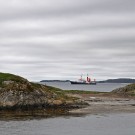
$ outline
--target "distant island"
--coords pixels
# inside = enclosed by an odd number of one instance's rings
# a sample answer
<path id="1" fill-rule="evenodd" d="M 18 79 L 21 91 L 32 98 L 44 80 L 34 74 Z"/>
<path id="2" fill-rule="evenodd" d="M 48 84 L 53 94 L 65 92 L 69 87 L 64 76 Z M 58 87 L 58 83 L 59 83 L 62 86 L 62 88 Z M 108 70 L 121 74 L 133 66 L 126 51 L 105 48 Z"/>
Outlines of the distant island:
<path id="1" fill-rule="evenodd" d="M 102 81 L 98 81 L 98 83 L 135 83 L 135 79 L 127 78 L 120 78 L 116 79 L 110 79 Z"/>

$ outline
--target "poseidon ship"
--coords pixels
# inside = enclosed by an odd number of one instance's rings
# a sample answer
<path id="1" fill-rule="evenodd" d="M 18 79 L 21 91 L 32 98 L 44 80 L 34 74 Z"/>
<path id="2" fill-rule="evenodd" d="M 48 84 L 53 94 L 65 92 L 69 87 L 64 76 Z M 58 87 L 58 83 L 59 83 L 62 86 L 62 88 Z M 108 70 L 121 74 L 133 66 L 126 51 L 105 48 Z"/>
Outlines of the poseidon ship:
<path id="1" fill-rule="evenodd" d="M 79 80 L 78 78 L 78 81 L 70 81 L 71 84 L 83 84 L 92 85 L 96 85 L 96 80 L 94 78 L 93 82 L 90 77 L 89 77 L 87 73 L 87 77 L 86 80 L 82 78 L 82 74 Z"/>

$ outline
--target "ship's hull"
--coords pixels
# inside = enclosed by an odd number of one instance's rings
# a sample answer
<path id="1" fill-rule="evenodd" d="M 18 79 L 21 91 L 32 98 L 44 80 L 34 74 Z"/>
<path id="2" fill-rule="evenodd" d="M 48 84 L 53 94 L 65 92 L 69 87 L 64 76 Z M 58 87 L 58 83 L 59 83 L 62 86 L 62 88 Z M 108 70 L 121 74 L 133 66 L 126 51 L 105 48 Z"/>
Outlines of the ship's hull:
<path id="1" fill-rule="evenodd" d="M 96 85 L 96 82 L 91 82 L 89 83 L 83 82 L 71 81 L 69 82 L 72 84 L 76 84 L 89 85 Z"/>

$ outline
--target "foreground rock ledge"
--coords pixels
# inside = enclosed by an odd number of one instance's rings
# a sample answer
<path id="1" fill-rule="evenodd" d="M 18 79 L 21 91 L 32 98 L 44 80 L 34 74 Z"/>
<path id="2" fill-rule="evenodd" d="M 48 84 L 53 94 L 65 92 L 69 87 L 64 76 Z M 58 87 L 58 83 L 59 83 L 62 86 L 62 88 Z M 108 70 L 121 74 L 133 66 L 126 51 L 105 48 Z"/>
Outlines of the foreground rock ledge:
<path id="1" fill-rule="evenodd" d="M 57 108 L 62 108 L 67 109 L 78 108 L 83 107 L 87 105 L 87 103 L 83 102 L 77 98 L 72 97 L 65 95 L 62 91 L 62 90 L 52 87 L 46 86 L 39 84 L 29 82 L 28 80 L 16 75 L 5 73 L 0 73 L 0 110 L 34 110 L 38 109 Z"/>

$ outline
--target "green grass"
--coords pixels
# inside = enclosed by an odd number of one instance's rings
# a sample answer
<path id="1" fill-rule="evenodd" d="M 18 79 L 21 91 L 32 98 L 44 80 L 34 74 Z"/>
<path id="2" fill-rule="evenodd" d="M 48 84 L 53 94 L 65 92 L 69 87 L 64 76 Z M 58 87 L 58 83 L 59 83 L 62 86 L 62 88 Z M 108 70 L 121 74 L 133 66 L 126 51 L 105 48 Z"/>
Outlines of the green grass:
<path id="1" fill-rule="evenodd" d="M 78 90 L 61 90 L 61 89 L 50 86 L 46 86 L 49 91 L 57 94 L 58 95 L 60 96 L 58 97 L 63 97 L 65 99 L 69 98 L 65 95 L 68 94 L 106 94 L 109 92 L 102 92 L 92 91 Z"/>
<path id="2" fill-rule="evenodd" d="M 97 94 L 104 93 L 104 94 L 109 92 L 103 92 L 93 91 L 79 90 L 61 90 L 61 89 L 49 86 L 46 87 L 48 87 L 50 91 L 52 91 L 56 93 L 67 94 Z"/>
<path id="3" fill-rule="evenodd" d="M 25 83 L 27 80 L 19 76 L 8 73 L 1 73 L 0 71 L 0 86 L 2 86 L 3 81 L 13 81 L 23 83 Z"/>
<path id="4" fill-rule="evenodd" d="M 50 86 L 46 86 L 48 91 L 52 93 L 54 93 L 58 95 L 60 97 L 62 97 L 66 99 L 67 97 L 65 94 L 64 90 L 61 90 L 61 89 Z"/>

